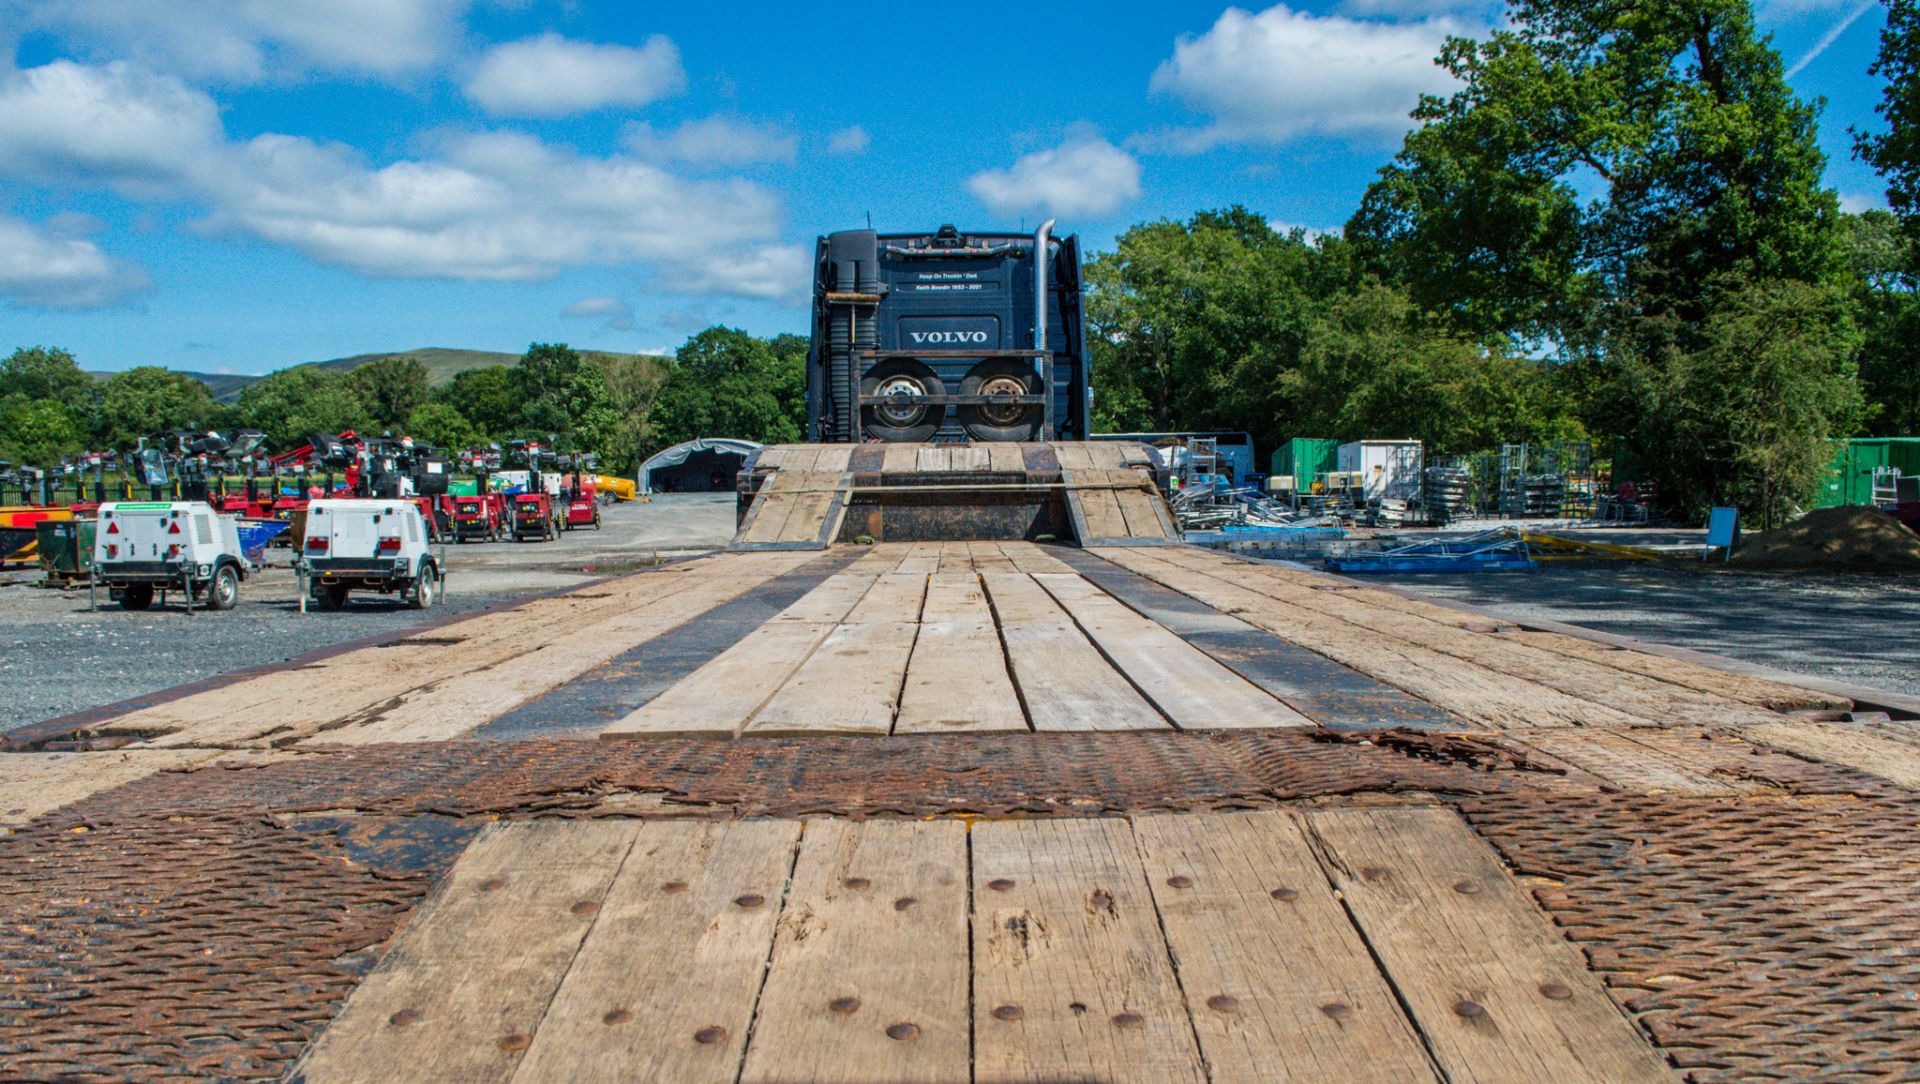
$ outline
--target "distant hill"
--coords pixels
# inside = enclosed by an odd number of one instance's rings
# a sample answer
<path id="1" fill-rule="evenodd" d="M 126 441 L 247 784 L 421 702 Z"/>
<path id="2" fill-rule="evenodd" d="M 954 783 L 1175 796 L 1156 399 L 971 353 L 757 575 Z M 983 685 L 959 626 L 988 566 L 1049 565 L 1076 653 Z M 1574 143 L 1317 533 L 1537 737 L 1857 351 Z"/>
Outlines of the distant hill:
<path id="1" fill-rule="evenodd" d="M 413 358 L 423 363 L 428 370 L 430 387 L 449 383 L 458 373 L 466 370 L 514 364 L 520 359 L 520 354 L 474 350 L 430 347 L 389 353 L 372 353 L 299 364 L 336 372 L 348 372 L 361 365 L 397 357 Z M 236 402 L 244 388 L 263 378 L 255 375 L 220 374 L 180 371 L 184 375 L 199 380 L 208 386 L 214 399 L 228 403 Z M 636 356 L 595 351 L 580 351 L 582 357 L 590 360 L 630 358 Z M 96 378 L 104 380 L 112 373 L 92 373 Z"/>

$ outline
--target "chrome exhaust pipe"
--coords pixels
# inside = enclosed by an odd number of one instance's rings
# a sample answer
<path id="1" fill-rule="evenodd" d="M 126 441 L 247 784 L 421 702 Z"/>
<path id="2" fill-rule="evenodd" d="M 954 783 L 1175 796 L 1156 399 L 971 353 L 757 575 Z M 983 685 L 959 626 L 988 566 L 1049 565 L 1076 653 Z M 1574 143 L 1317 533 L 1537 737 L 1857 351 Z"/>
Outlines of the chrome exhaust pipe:
<path id="1" fill-rule="evenodd" d="M 1047 322 L 1048 318 L 1049 258 L 1047 248 L 1056 219 L 1048 219 L 1039 226 L 1034 235 L 1034 310 L 1033 349 L 1045 352 L 1048 348 Z"/>

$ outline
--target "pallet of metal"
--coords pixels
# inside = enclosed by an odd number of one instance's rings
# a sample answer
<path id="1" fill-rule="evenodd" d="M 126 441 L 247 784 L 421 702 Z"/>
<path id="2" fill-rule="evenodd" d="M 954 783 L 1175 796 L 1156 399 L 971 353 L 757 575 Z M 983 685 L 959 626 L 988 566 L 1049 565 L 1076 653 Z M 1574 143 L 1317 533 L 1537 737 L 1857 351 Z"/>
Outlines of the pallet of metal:
<path id="1" fill-rule="evenodd" d="M 1324 563 L 1328 571 L 1343 573 L 1450 573 L 1527 570 L 1537 568 L 1526 538 L 1505 529 L 1494 529 L 1458 539 L 1424 540 L 1373 550 L 1350 550 L 1341 556 L 1329 556 Z"/>

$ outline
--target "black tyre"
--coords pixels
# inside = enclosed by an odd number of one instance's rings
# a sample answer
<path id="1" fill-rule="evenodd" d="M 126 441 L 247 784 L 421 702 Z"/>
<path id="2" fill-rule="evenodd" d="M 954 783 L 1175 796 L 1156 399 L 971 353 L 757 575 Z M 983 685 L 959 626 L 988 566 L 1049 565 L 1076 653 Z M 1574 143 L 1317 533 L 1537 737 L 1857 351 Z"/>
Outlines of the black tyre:
<path id="1" fill-rule="evenodd" d="M 226 611 L 235 608 L 239 597 L 240 583 L 237 571 L 230 565 L 222 565 L 216 570 L 207 590 L 206 603 L 207 608 L 217 611 Z"/>
<path id="2" fill-rule="evenodd" d="M 346 605 L 349 594 L 349 588 L 341 584 L 326 584 L 320 586 L 315 595 L 319 608 L 324 611 L 339 611 Z"/>
<path id="3" fill-rule="evenodd" d="M 1039 439 L 1044 416 L 1041 404 L 1003 404 L 967 405 L 959 408 L 958 417 L 972 439 L 987 441 L 1030 441 Z M 992 394 L 1033 395 L 1041 384 L 1031 365 L 1016 360 L 1001 358 L 983 362 L 968 373 L 962 384 L 962 395 Z"/>
<path id="4" fill-rule="evenodd" d="M 149 584 L 131 584 L 122 589 L 120 601 L 123 608 L 130 611 L 143 611 L 150 608 L 154 599 L 154 587 Z"/>
<path id="5" fill-rule="evenodd" d="M 428 609 L 437 601 L 439 593 L 439 583 L 436 571 L 429 566 L 421 570 L 407 599 L 408 604 L 412 609 L 421 610 Z"/>
<path id="6" fill-rule="evenodd" d="M 862 412 L 862 427 L 868 437 L 891 442 L 919 442 L 931 439 L 944 421 L 946 407 L 938 405 L 890 405 L 882 403 L 867 405 Z M 920 362 L 909 360 L 893 360 L 877 366 L 861 379 L 862 394 L 868 396 L 892 394 L 941 395 L 947 393 L 944 384 L 932 370 Z"/>

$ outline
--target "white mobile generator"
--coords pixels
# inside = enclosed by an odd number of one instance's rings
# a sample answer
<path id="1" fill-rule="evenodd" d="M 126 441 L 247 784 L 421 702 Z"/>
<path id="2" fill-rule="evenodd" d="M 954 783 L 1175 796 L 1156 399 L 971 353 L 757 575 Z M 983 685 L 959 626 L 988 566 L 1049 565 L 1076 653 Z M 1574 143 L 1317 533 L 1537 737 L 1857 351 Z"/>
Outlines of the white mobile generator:
<path id="1" fill-rule="evenodd" d="M 216 513 L 208 503 L 195 501 L 105 503 L 100 507 L 93 558 L 94 585 L 107 587 L 110 596 L 128 610 L 144 610 L 150 607 L 157 592 L 180 591 L 190 611 L 197 600 L 210 610 L 231 610 L 238 601 L 240 584 L 250 570 L 241 549 L 234 517 Z"/>
<path id="2" fill-rule="evenodd" d="M 338 610 L 346 604 L 351 591 L 358 590 L 400 595 L 415 609 L 429 608 L 439 596 L 442 568 L 428 546 L 428 529 L 416 503 L 398 499 L 320 499 L 307 507 L 300 562 L 312 598 L 322 610 Z"/>

